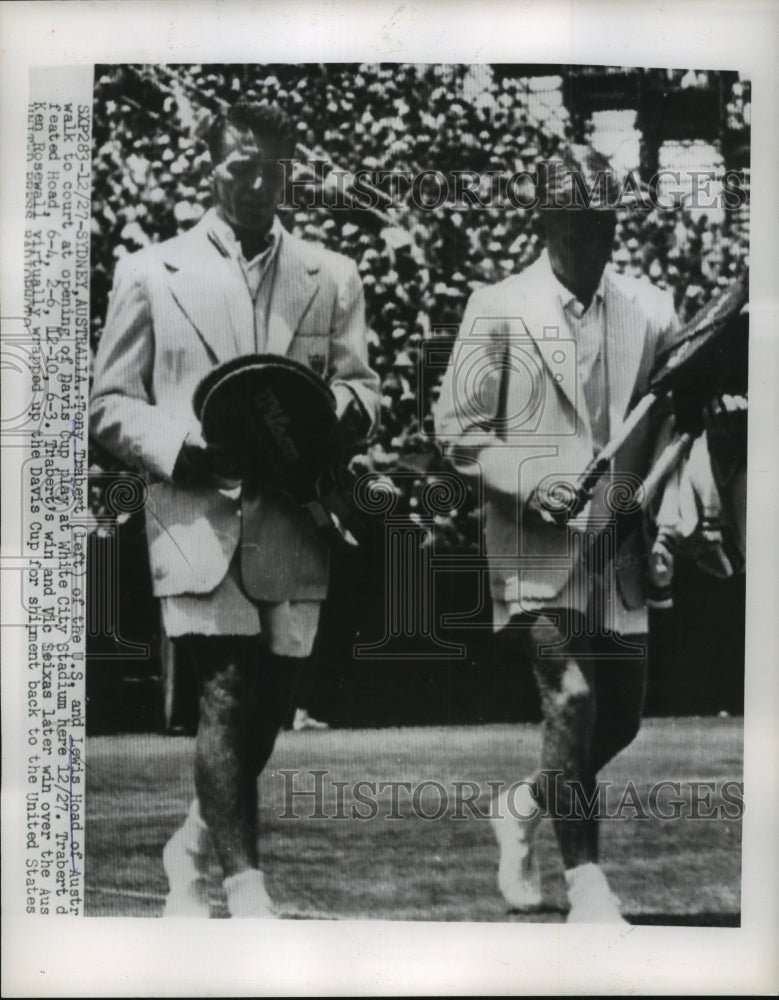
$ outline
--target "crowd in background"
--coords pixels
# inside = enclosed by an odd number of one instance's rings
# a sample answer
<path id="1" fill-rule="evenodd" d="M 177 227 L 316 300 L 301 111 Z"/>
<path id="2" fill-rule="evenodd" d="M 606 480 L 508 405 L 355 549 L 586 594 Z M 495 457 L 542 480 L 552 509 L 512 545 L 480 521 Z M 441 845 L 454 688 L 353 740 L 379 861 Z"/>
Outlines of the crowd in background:
<path id="1" fill-rule="evenodd" d="M 438 171 L 519 172 L 552 154 L 575 127 L 563 101 L 565 81 L 561 76 L 522 75 L 522 70 L 458 65 L 346 65 L 97 67 L 95 85 L 92 229 L 92 348 L 99 342 L 116 259 L 192 226 L 210 204 L 210 160 L 201 136 L 209 117 L 222 104 L 243 97 L 279 102 L 295 120 L 301 149 L 344 170 Z M 538 214 L 501 205 L 483 208 L 446 203 L 433 212 L 408 202 L 378 212 L 291 206 L 282 211 L 282 224 L 299 236 L 322 243 L 356 260 L 365 288 L 371 364 L 383 380 L 380 432 L 354 460 L 355 471 L 407 472 L 399 481 L 404 511 L 416 518 L 423 486 L 440 466 L 428 416 L 439 373 L 423 370 L 424 343 L 434 337 L 450 344 L 472 290 L 524 269 L 541 250 Z M 672 289 L 681 320 L 689 318 L 713 292 L 740 272 L 748 252 L 748 210 L 710 214 L 698 208 L 620 214 L 613 262 L 618 269 Z M 475 536 L 473 503 L 467 502 L 449 513 L 435 515 L 435 546 L 468 548 Z M 723 129 L 749 136 L 749 83 L 739 79 L 729 83 L 722 111 Z M 664 81 L 669 89 L 717 85 L 717 73 L 668 72 Z M 93 448 L 92 467 L 113 469 L 110 458 Z M 95 512 L 101 511 L 102 493 L 97 487 L 91 492 Z M 725 165 L 746 170 L 749 162 Z"/>

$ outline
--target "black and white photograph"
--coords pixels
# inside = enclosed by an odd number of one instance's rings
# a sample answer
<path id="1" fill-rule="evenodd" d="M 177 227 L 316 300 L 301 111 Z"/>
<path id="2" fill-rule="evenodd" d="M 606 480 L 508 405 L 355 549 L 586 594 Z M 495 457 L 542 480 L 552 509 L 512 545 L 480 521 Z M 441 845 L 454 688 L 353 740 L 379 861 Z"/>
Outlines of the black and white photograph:
<path id="1" fill-rule="evenodd" d="M 140 955 L 149 940 L 263 942 L 241 996 L 353 991 L 319 956 L 325 941 L 365 940 L 394 971 L 365 987 L 368 994 L 505 992 L 478 964 L 482 946 L 521 971 L 510 992 L 714 991 L 715 937 L 739 947 L 753 927 L 762 869 L 767 873 L 775 770 L 769 743 L 771 559 L 772 410 L 763 403 L 777 388 L 765 331 L 776 318 L 761 192 L 776 137 L 759 133 L 762 67 L 693 43 L 656 47 L 550 44 L 463 46 L 412 43 L 408 25 L 433 15 L 389 10 L 371 44 L 333 43 L 344 23 L 303 3 L 269 19 L 274 44 L 188 47 L 118 46 L 78 67 L 33 60 L 20 150 L 19 279 L 3 310 L 3 532 L 4 748 L 20 754 L 4 778 L 4 914 L 24 919 L 75 916 L 87 940 L 121 927 Z M 679 955 L 632 982 L 609 950 L 641 970 L 640 945 Z M 218 986 L 181 979 L 182 995 L 223 995 L 244 957 Z M 426 979 L 400 978 L 413 947 L 429 951 Z M 746 992 L 771 979 L 757 938 L 749 954 L 759 955 Z M 552 932 L 571 949 L 542 971 Z M 458 978 L 435 945 L 458 942 Z M 592 28 L 605 29 L 607 11 L 592 4 Z M 306 44 L 277 40 L 298 23 Z"/>
<path id="2" fill-rule="evenodd" d="M 316 65 L 96 66 L 93 117 L 90 451 L 91 554 L 96 568 L 115 558 L 115 574 L 94 573 L 90 609 L 114 608 L 112 635 L 89 627 L 86 913 L 126 915 L 496 920 L 738 925 L 742 780 L 751 81 L 741 73 L 586 66 L 322 64 Z M 116 802 L 132 806 L 117 823 Z"/>

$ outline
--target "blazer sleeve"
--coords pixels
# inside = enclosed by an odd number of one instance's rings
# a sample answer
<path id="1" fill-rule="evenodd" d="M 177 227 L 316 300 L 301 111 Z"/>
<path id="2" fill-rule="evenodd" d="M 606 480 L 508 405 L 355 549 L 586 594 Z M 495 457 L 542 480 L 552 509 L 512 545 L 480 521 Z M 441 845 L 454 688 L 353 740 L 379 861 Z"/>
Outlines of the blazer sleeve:
<path id="1" fill-rule="evenodd" d="M 192 425 L 176 419 L 155 404 L 152 389 L 152 375 L 155 357 L 153 318 L 148 295 L 144 287 L 143 270 L 133 256 L 122 259 L 117 266 L 105 326 L 96 355 L 90 403 L 90 432 L 94 439 L 127 465 L 145 472 L 156 478 L 170 479 L 181 446 Z"/>
<path id="2" fill-rule="evenodd" d="M 353 261 L 347 261 L 344 276 L 339 280 L 330 333 L 330 384 L 336 398 L 337 414 L 341 415 L 352 398 L 356 398 L 370 420 L 370 432 L 374 429 L 378 420 L 380 377 L 368 366 L 367 337 L 364 294 L 358 270 Z"/>

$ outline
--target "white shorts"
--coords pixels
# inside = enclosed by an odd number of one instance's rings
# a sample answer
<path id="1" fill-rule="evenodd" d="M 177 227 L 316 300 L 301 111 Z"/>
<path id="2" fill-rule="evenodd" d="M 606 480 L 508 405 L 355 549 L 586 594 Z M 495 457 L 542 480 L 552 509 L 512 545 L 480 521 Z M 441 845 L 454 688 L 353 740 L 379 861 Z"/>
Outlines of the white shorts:
<path id="1" fill-rule="evenodd" d="M 250 601 L 239 586 L 237 565 L 234 561 L 222 582 L 211 593 L 175 595 L 161 598 L 162 622 L 167 636 L 172 639 L 191 634 L 202 635 L 264 635 L 270 651 L 278 655 L 303 658 L 311 654 L 318 627 L 321 602 L 313 600 L 298 600 L 275 603 Z"/>
<path id="2" fill-rule="evenodd" d="M 505 627 L 513 617 L 527 613 L 536 613 L 551 609 L 566 608 L 590 616 L 594 608 L 598 608 L 596 621 L 599 628 L 625 635 L 646 633 L 648 629 L 647 611 L 645 605 L 635 608 L 627 608 L 615 580 L 611 580 L 606 583 L 597 575 L 589 575 L 589 593 L 585 593 L 583 588 L 576 585 L 575 577 L 570 580 L 558 596 L 550 599 L 524 599 L 504 601 L 493 597 L 493 627 L 496 632 Z"/>

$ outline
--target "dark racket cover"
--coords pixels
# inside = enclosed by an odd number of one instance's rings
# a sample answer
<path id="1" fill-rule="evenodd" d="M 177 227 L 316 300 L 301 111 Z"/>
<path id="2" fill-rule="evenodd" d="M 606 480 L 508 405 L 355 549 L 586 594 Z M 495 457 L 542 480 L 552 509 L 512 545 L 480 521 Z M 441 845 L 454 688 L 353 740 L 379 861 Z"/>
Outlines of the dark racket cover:
<path id="1" fill-rule="evenodd" d="M 235 359 L 214 369 L 199 385 L 193 397 L 193 407 L 200 421 L 204 438 L 210 444 L 224 446 L 234 453 L 242 467 L 243 477 L 247 484 L 267 484 L 283 491 L 300 504 L 309 504 L 317 499 L 320 481 L 331 468 L 336 426 L 335 399 L 327 384 L 306 366 L 291 359 L 274 355 L 250 355 Z"/>

